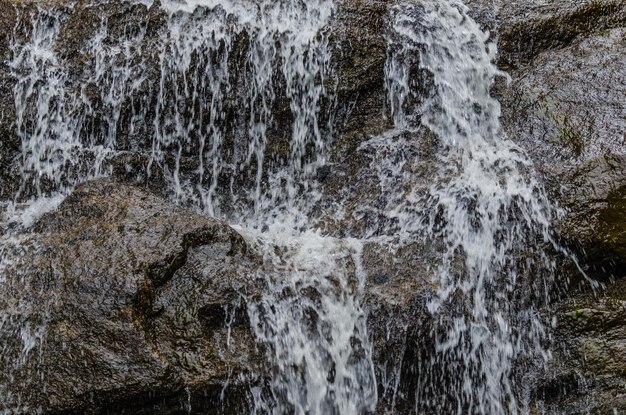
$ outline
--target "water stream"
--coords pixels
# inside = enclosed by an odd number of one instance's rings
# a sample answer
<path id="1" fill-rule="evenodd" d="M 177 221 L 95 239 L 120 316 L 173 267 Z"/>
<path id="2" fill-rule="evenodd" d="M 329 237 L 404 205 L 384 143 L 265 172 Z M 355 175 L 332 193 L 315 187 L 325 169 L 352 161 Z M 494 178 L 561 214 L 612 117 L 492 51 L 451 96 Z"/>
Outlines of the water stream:
<path id="1" fill-rule="evenodd" d="M 530 167 L 530 162 L 519 148 L 502 136 L 498 120 L 500 113 L 499 103 L 489 95 L 496 76 L 503 76 L 494 66 L 495 46 L 488 43 L 488 37 L 468 15 L 463 3 L 426 1 L 421 4 L 401 7 L 395 17 L 396 29 L 405 40 L 406 47 L 419 55 L 420 66 L 433 74 L 434 93 L 423 104 L 421 122 L 433 131 L 441 142 L 441 180 L 430 190 L 428 230 L 432 237 L 443 237 L 446 248 L 442 264 L 437 271 L 438 290 L 428 307 L 435 317 L 436 355 L 421 368 L 418 407 L 435 408 L 443 413 L 474 414 L 516 413 L 520 410 L 512 379 L 513 362 L 529 353 L 545 353 L 540 346 L 545 332 L 537 311 L 527 301 L 534 295 L 543 295 L 536 287 L 529 287 L 528 298 L 515 298 L 526 269 L 518 269 L 519 258 L 526 241 L 536 240 L 549 243 L 550 206 L 540 187 L 525 170 Z M 539 278 L 551 278 L 554 265 L 538 251 L 530 256 L 539 263 L 532 271 L 545 271 Z M 444 384 L 450 399 L 437 402 L 436 391 Z M 443 312 L 447 305 L 453 311 Z"/>
<path id="2" fill-rule="evenodd" d="M 526 412 L 517 363 L 547 359 L 548 325 L 538 312 L 545 299 L 556 268 L 546 249 L 559 249 L 549 230 L 554 213 L 523 151 L 501 134 L 499 103 L 489 94 L 495 78 L 502 75 L 495 66 L 496 49 L 459 0 L 399 1 L 390 6 L 389 49 L 385 80 L 395 129 L 364 144 L 383 148 L 375 165 L 386 174 L 380 183 L 390 195 L 382 213 L 397 220 L 394 227 L 358 239 L 326 237 L 317 227 L 314 210 L 322 195 L 315 173 L 327 163 L 334 130 L 333 117 L 336 104 L 330 31 L 338 6 L 331 0 L 226 0 L 164 0 L 159 3 L 166 23 L 157 38 L 148 34 L 146 24 L 127 25 L 123 34 L 112 35 L 109 21 L 103 18 L 80 54 L 90 62 L 78 88 L 69 81 L 72 75 L 59 44 L 62 24 L 71 15 L 74 4 L 53 11 L 37 8 L 15 28 L 10 68 L 17 81 L 14 92 L 17 117 L 16 128 L 22 143 L 21 185 L 11 202 L 7 200 L 2 228 L 11 229 L 3 239 L 0 251 L 12 249 L 13 233 L 29 228 L 44 211 L 54 209 L 77 184 L 112 173 L 121 166 L 139 182 L 162 180 L 173 201 L 232 223 L 267 264 L 257 274 L 265 283 L 262 298 L 248 303 L 248 312 L 257 339 L 267 346 L 272 375 L 269 395 L 255 400 L 254 412 L 282 414 L 363 414 L 376 409 L 378 393 L 363 295 L 368 275 L 362 264 L 362 245 L 371 240 L 405 246 L 411 242 L 440 241 L 444 249 L 435 271 L 424 269 L 436 288 L 427 305 L 434 321 L 432 333 L 436 346 L 431 359 L 418 363 L 415 413 L 462 414 L 510 414 Z M 438 174 L 427 194 L 404 194 L 389 177 L 408 180 L 391 147 L 405 145 L 426 127 L 438 138 Z M 24 333 L 27 309 L 7 310 L 0 329 Z M 26 328 L 38 338 L 22 334 L 24 359 L 37 347 L 45 347 L 45 327 Z M 139 150 L 145 169 L 136 170 L 127 157 Z M 418 91 L 415 66 L 429 78 Z M 279 106 L 289 107 L 289 119 L 276 119 Z M 280 157 L 270 157 L 270 147 L 278 142 Z M 134 2 L 136 7 L 157 7 L 150 2 Z"/>

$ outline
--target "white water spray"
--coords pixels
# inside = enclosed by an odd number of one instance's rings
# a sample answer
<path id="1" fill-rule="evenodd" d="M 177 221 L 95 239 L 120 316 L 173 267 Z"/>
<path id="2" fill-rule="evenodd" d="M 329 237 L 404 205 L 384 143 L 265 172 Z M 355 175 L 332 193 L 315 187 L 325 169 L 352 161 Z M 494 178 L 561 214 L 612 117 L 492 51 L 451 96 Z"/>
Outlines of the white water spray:
<path id="1" fill-rule="evenodd" d="M 376 391 L 364 313 L 360 303 L 364 280 L 360 264 L 360 244 L 355 241 L 340 241 L 318 235 L 309 219 L 314 202 L 319 198 L 313 174 L 325 161 L 330 136 L 320 117 L 321 101 L 332 107 L 330 52 L 327 31 L 335 10 L 332 0 L 238 1 L 161 1 L 166 23 L 157 40 L 146 36 L 146 26 L 130 27 L 118 40 L 109 30 L 105 18 L 81 52 L 89 61 L 79 89 L 69 81 L 69 64 L 59 52 L 60 25 L 73 8 L 52 13 L 44 9 L 34 12 L 32 28 L 17 28 L 11 69 L 18 82 L 15 91 L 18 132 L 23 144 L 22 187 L 15 200 L 22 200 L 34 193 L 33 207 L 50 195 L 55 201 L 84 181 L 111 173 L 115 160 L 140 147 L 151 146 L 146 174 L 161 173 L 174 200 L 234 223 L 263 257 L 266 264 L 258 274 L 266 285 L 261 299 L 248 301 L 252 327 L 259 340 L 268 346 L 272 378 L 270 395 L 254 393 L 257 412 L 312 414 L 358 414 L 375 407 Z M 268 160 L 266 148 L 279 83 L 283 85 L 292 115 L 288 157 L 281 161 Z M 237 134 L 228 128 L 227 121 L 235 109 L 244 123 Z M 14 204 L 9 210 L 13 222 L 22 217 L 25 228 L 34 222 Z M 156 64 L 161 77 L 153 86 L 145 75 Z M 121 123 L 129 123 L 128 138 L 118 134 Z M 35 345 L 25 337 L 25 359 Z M 154 8 L 152 2 L 133 2 Z M 154 113 L 151 125 L 144 120 Z M 125 112 L 130 120 L 120 119 Z"/>
<path id="2" fill-rule="evenodd" d="M 428 307 L 436 322 L 432 330 L 437 351 L 429 361 L 420 364 L 415 411 L 464 414 L 501 414 L 525 412 L 524 402 L 520 402 L 523 386 L 514 372 L 515 365 L 525 360 L 536 361 L 535 356 L 550 357 L 544 347 L 547 336 L 546 324 L 539 315 L 538 307 L 545 304 L 555 271 L 555 264 L 544 249 L 562 250 L 552 237 L 549 226 L 554 213 L 541 186 L 532 176 L 532 163 L 522 150 L 504 136 L 499 125 L 500 105 L 489 93 L 497 76 L 506 76 L 495 67 L 496 51 L 488 36 L 468 14 L 468 8 L 459 0 L 427 0 L 417 3 L 404 3 L 393 7 L 393 32 L 387 69 L 387 84 L 396 126 L 404 129 L 415 124 L 415 117 L 439 139 L 439 178 L 431 188 L 428 197 L 415 199 L 428 213 L 423 221 L 428 238 L 443 241 L 445 252 L 435 277 L 438 288 Z M 421 107 L 411 107 L 408 101 L 418 95 L 411 84 L 410 70 L 417 63 L 429 74 L 430 92 L 423 97 Z"/>

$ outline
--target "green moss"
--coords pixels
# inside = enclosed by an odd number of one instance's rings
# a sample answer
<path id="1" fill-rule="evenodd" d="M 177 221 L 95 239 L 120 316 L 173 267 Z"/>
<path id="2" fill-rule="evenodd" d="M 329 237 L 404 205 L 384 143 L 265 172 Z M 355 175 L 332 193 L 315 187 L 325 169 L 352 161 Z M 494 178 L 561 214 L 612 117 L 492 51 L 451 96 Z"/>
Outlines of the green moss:
<path id="1" fill-rule="evenodd" d="M 576 157 L 580 157 L 585 149 L 584 135 L 581 131 L 571 128 L 566 125 L 559 127 L 556 135 L 548 139 L 551 144 L 559 144 L 571 150 Z"/>

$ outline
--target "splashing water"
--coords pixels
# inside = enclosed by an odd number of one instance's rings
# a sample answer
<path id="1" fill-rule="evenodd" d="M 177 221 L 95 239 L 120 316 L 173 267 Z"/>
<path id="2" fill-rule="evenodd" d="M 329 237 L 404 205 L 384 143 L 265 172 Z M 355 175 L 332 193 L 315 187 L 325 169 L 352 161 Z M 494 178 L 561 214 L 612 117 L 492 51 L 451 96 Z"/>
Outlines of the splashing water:
<path id="1" fill-rule="evenodd" d="M 547 360 L 549 353 L 545 348 L 548 323 L 539 315 L 538 308 L 546 302 L 555 271 L 555 262 L 548 255 L 548 248 L 566 253 L 555 241 L 550 230 L 550 221 L 555 214 L 541 186 L 532 177 L 532 162 L 514 143 L 504 137 L 499 125 L 500 105 L 489 93 L 497 75 L 505 77 L 494 65 L 496 50 L 489 37 L 468 14 L 468 8 L 458 0 L 435 1 L 428 0 L 418 3 L 404 3 L 393 8 L 393 30 L 387 67 L 387 87 L 397 128 L 409 128 L 417 119 L 438 137 L 440 176 L 425 198 L 417 198 L 428 213 L 423 222 L 429 239 L 442 240 L 445 247 L 442 263 L 435 274 L 438 291 L 427 306 L 436 320 L 431 334 L 435 337 L 436 353 L 429 361 L 420 363 L 416 407 L 417 413 L 498 414 L 528 412 L 521 406 L 522 385 L 514 367 L 539 355 Z M 421 106 L 411 105 L 410 100 L 418 95 L 412 86 L 410 74 L 418 56 L 420 68 L 429 74 L 431 92 L 423 99 Z"/>
<path id="2" fill-rule="evenodd" d="M 275 245 L 278 237 L 282 238 L 279 254 L 265 250 L 266 259 L 275 264 L 282 263 L 280 267 L 264 277 L 270 279 L 270 288 L 259 302 L 252 304 L 250 316 L 258 338 L 270 346 L 273 359 L 277 364 L 275 375 L 271 380 L 273 394 L 277 402 L 287 402 L 273 409 L 275 413 L 316 414 L 358 414 L 374 409 L 376 402 L 376 387 L 364 312 L 359 302 L 364 276 L 360 265 L 361 243 L 355 240 L 340 241 L 309 231 L 286 240 L 283 232 L 273 236 L 271 230 L 257 238 L 264 246 Z"/>

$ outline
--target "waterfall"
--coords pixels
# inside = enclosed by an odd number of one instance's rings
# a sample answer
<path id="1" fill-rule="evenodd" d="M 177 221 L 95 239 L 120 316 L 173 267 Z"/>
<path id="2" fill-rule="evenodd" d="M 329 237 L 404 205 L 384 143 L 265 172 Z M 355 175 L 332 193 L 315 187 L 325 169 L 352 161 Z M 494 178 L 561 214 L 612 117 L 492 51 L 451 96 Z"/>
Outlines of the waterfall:
<path id="1" fill-rule="evenodd" d="M 421 223 L 427 240 L 442 240 L 445 247 L 441 263 L 433 276 L 438 288 L 427 307 L 436 321 L 430 333 L 435 339 L 436 351 L 430 359 L 419 363 L 416 408 L 417 413 L 495 414 L 526 413 L 524 385 L 536 362 L 548 359 L 549 329 L 553 322 L 538 311 L 548 301 L 556 269 L 550 250 L 571 255 L 557 243 L 550 229 L 551 220 L 558 212 L 552 207 L 544 190 L 534 177 L 532 163 L 528 156 L 502 132 L 499 121 L 500 103 L 489 93 L 497 77 L 508 78 L 495 67 L 496 46 L 468 14 L 468 8 L 459 0 L 407 2 L 394 6 L 392 12 L 393 31 L 389 43 L 390 54 L 386 69 L 390 105 L 396 127 L 402 129 L 424 126 L 437 136 L 439 174 L 425 197 L 415 197 L 416 203 L 426 212 Z M 427 93 L 416 91 L 411 75 L 417 65 L 426 74 Z"/>
<path id="2" fill-rule="evenodd" d="M 435 288 L 426 305 L 433 322 L 429 334 L 435 346 L 427 359 L 416 362 L 415 413 L 495 415 L 525 413 L 525 376 L 550 354 L 548 345 L 551 322 L 539 312 L 547 302 L 556 270 L 551 251 L 566 253 L 554 239 L 549 224 L 557 213 L 534 175 L 532 164 L 526 153 L 503 134 L 499 121 L 500 105 L 489 93 L 497 77 L 507 77 L 495 67 L 496 48 L 459 0 L 398 1 L 391 5 L 385 83 L 394 128 L 361 144 L 376 151 L 371 167 L 377 174 L 386 205 L 371 208 L 386 219 L 369 227 L 364 233 L 343 238 L 328 237 L 320 230 L 315 210 L 323 195 L 315 173 L 328 162 L 337 105 L 330 30 L 338 7 L 332 0 L 164 0 L 160 1 L 127 1 L 146 15 L 157 7 L 164 24 L 155 36 L 145 24 L 134 23 L 115 35 L 104 17 L 78 54 L 87 64 L 76 86 L 70 59 L 61 49 L 61 27 L 76 6 L 73 2 L 59 9 L 25 8 L 15 28 L 10 66 L 15 82 L 16 131 L 21 141 L 21 184 L 12 201 L 7 201 L 0 228 L 6 233 L 0 240 L 0 290 L 12 291 L 12 282 L 2 272 L 12 255 L 19 256 L 20 232 L 25 231 L 45 212 L 55 209 L 78 184 L 122 170 L 137 183 L 155 182 L 175 202 L 227 222 L 243 235 L 264 263 L 254 274 L 264 288 L 259 298 L 246 298 L 252 331 L 267 350 L 269 390 L 253 385 L 254 413 L 355 415 L 376 411 L 379 395 L 363 297 L 368 274 L 362 263 L 363 244 L 374 241 L 391 250 L 442 248 L 433 269 L 415 269 L 416 277 L 426 274 Z M 0 329 L 19 333 L 23 351 L 16 365 L 45 345 L 45 315 L 37 328 L 28 321 L 29 305 L 26 298 L 1 316 Z M 412 149 L 429 133 L 437 138 L 435 168 L 427 189 L 417 186 L 408 165 L 422 162 Z M 288 119 L 276 119 L 279 106 L 289 107 Z"/>
<path id="3" fill-rule="evenodd" d="M 360 243 L 354 239 L 341 241 L 322 236 L 310 221 L 312 206 L 319 197 L 314 174 L 324 164 L 331 131 L 330 121 L 321 121 L 320 105 L 332 106 L 333 96 L 327 28 L 335 10 L 331 0 L 238 2 L 205 0 L 201 1 L 162 1 L 160 7 L 166 17 L 166 27 L 156 40 L 146 37 L 146 26 L 129 27 L 118 40 L 112 36 L 105 18 L 80 53 L 91 62 L 79 88 L 68 82 L 70 69 L 58 50 L 60 27 L 74 6 L 53 13 L 44 8 L 32 12 L 31 27 L 16 27 L 11 68 L 16 81 L 15 94 L 18 134 L 22 141 L 22 185 L 6 219 L 27 227 L 46 210 L 52 210 L 75 185 L 90 179 L 111 174 L 117 159 L 138 148 L 150 148 L 146 171 L 132 174 L 163 177 L 173 200 L 232 223 L 261 255 L 266 264 L 257 276 L 266 284 L 262 299 L 248 299 L 250 318 L 258 340 L 268 345 L 268 358 L 277 374 L 271 381 L 271 396 L 256 399 L 255 413 L 357 414 L 374 407 L 376 392 L 364 311 L 359 302 L 365 278 L 360 266 Z M 292 116 L 288 155 L 283 162 L 265 159 L 278 85 L 283 82 Z M 42 207 L 41 200 L 56 201 L 26 218 L 18 202 L 27 202 L 27 206 Z M 234 112 L 233 103 L 243 109 L 237 116 L 239 132 L 230 131 L 225 120 Z M 160 76 L 157 84 L 151 84 L 146 75 L 156 63 Z M 129 138 L 117 134 L 122 121 L 129 124 Z M 122 109 L 131 114 L 129 120 L 121 120 Z M 183 163 L 194 163 L 195 169 L 181 169 Z M 34 346 L 25 344 L 25 359 Z M 44 325 L 38 331 L 43 348 Z M 17 329 L 23 322 L 12 322 Z"/>

